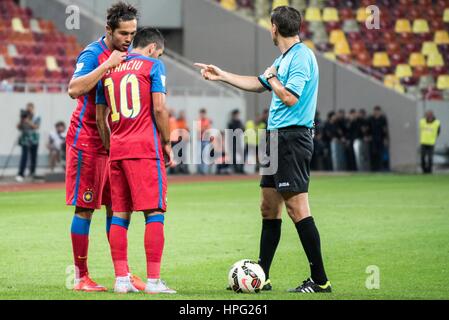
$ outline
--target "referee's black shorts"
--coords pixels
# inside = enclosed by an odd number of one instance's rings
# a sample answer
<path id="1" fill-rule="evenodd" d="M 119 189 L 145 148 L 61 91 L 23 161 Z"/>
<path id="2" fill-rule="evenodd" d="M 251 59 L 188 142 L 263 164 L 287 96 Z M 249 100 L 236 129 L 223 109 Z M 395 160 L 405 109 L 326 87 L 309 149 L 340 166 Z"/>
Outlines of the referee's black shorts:
<path id="1" fill-rule="evenodd" d="M 265 188 L 274 188 L 279 192 L 308 193 L 310 174 L 310 164 L 313 152 L 313 134 L 312 129 L 306 127 L 294 126 L 285 128 L 278 129 L 278 168 L 277 172 L 271 175 L 262 175 L 260 187 Z M 267 152 L 269 155 L 269 146 L 270 134 L 267 132 Z"/>

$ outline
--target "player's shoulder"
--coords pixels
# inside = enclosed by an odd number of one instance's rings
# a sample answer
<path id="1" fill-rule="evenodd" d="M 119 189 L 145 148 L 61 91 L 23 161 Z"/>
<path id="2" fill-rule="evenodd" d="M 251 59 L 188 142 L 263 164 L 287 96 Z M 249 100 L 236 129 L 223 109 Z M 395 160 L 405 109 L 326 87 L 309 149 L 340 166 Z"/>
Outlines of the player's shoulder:
<path id="1" fill-rule="evenodd" d="M 93 54 L 97 56 L 104 52 L 105 51 L 104 44 L 101 43 L 101 39 L 88 44 L 81 53 L 82 54 Z"/>

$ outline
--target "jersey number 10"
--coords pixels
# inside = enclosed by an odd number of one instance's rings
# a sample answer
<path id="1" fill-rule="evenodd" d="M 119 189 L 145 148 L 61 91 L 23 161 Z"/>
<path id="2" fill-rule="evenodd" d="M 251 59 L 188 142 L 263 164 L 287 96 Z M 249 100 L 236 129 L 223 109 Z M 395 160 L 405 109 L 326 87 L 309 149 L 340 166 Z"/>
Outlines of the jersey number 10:
<path id="1" fill-rule="evenodd" d="M 111 77 L 104 80 L 104 86 L 108 89 L 108 93 L 112 112 L 111 117 L 112 122 L 116 122 L 120 120 L 120 116 L 122 115 L 126 118 L 132 119 L 136 118 L 139 114 L 141 109 L 140 94 L 139 89 L 139 82 L 137 76 L 134 74 L 127 74 L 121 79 L 120 86 L 120 112 L 118 112 L 116 103 L 115 98 L 115 92 L 114 83 Z M 129 105 L 127 90 L 129 84 L 131 87 L 130 91 L 131 93 L 131 109 Z"/>

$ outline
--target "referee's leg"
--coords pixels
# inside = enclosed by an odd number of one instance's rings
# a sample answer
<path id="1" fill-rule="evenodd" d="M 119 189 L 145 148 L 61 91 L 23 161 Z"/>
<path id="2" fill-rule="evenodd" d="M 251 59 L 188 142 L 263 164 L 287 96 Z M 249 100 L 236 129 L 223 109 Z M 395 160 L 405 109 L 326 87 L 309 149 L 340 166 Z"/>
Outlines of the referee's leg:
<path id="1" fill-rule="evenodd" d="M 281 194 L 285 202 L 287 211 L 287 212 L 295 225 L 303 247 L 310 265 L 311 274 L 311 278 L 317 285 L 325 285 L 328 280 L 325 271 L 321 251 L 320 237 L 313 218 L 311 215 L 308 198 L 308 193 L 300 193 L 286 192 Z"/>
<path id="2" fill-rule="evenodd" d="M 262 227 L 260 243 L 259 263 L 265 272 L 267 283 L 270 278 L 269 273 L 272 261 L 276 251 L 281 235 L 281 218 L 283 202 L 284 202 L 282 196 L 277 192 L 275 188 L 271 188 L 261 187 L 261 204 L 260 208 L 262 217 Z"/>

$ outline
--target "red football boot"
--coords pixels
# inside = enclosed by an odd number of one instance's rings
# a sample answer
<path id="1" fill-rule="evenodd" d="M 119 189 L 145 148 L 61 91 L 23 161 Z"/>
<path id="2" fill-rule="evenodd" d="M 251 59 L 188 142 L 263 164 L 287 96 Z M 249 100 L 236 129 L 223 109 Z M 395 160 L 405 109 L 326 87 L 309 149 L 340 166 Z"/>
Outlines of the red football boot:
<path id="1" fill-rule="evenodd" d="M 107 291 L 107 288 L 94 282 L 87 274 L 80 279 L 78 280 L 73 289 L 74 291 L 95 292 L 102 292 Z"/>
<path id="2" fill-rule="evenodd" d="M 131 274 L 130 275 L 130 279 L 133 286 L 140 291 L 144 291 L 146 286 L 146 283 L 141 280 L 138 276 Z"/>

